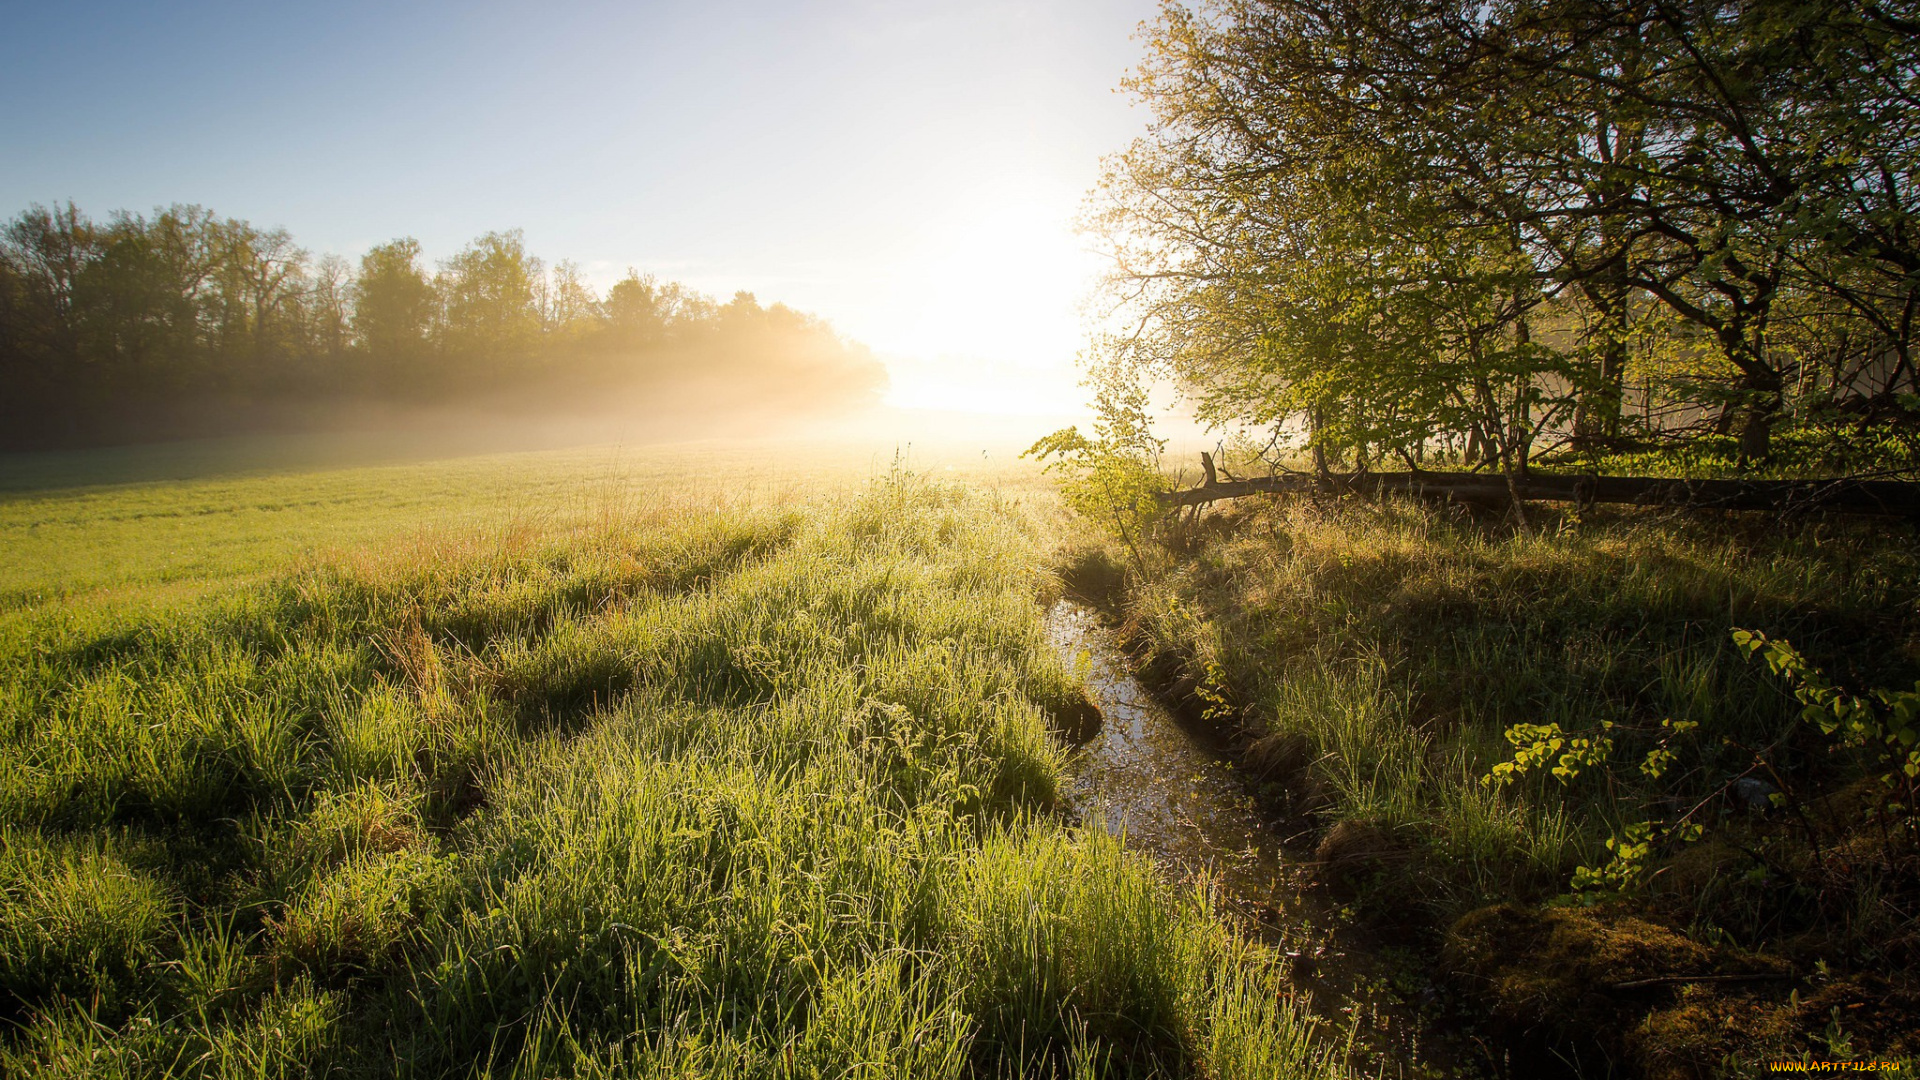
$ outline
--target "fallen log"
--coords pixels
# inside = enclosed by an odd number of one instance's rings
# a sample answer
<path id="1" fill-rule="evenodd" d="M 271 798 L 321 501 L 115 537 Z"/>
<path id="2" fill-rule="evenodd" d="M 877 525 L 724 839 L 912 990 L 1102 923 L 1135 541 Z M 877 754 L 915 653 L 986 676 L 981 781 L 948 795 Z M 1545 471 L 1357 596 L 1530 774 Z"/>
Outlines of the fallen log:
<path id="1" fill-rule="evenodd" d="M 1209 504 L 1215 501 L 1265 493 L 1298 494 L 1325 493 L 1371 495 L 1394 493 L 1494 507 L 1506 506 L 1516 493 L 1521 500 L 1792 513 L 1818 511 L 1891 517 L 1920 522 L 1920 483 L 1864 479 L 1798 480 L 1681 479 L 1533 473 L 1510 481 L 1504 474 L 1419 472 L 1336 473 L 1323 478 L 1299 473 L 1248 479 L 1212 480 L 1197 487 L 1165 493 L 1160 500 L 1168 509 Z"/>

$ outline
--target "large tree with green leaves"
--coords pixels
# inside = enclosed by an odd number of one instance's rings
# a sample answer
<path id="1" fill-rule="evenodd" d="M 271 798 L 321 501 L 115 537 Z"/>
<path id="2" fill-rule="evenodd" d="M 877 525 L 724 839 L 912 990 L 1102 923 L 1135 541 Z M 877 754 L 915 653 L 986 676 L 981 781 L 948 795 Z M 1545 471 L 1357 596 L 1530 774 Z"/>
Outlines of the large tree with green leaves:
<path id="1" fill-rule="evenodd" d="M 1642 369 L 1637 395 L 1741 424 L 1745 454 L 1764 458 L 1773 427 L 1816 386 L 1826 402 L 1912 389 L 1913 248 L 1915 21 L 1885 5 L 1643 0 L 1224 0 L 1195 7 L 1170 4 L 1152 31 L 1150 57 L 1130 86 L 1156 113 L 1152 132 L 1111 164 L 1097 218 L 1119 255 L 1115 283 L 1135 329 L 1110 343 L 1116 356 L 1181 377 L 1213 419 L 1261 423 L 1305 421 L 1326 448 L 1369 445 L 1410 454 L 1445 439 L 1512 466 L 1543 428 L 1595 444 L 1620 437 L 1630 360 Z"/>

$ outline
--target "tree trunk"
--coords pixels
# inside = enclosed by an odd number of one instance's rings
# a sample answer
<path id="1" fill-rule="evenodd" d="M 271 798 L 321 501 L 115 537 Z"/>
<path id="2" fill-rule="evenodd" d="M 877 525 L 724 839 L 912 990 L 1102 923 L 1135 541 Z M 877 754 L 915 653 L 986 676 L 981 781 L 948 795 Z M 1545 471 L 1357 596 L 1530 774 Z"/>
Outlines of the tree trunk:
<path id="1" fill-rule="evenodd" d="M 1740 435 L 1739 460 L 1744 464 L 1756 464 L 1764 462 L 1770 457 L 1771 430 L 1772 418 L 1778 407 L 1778 402 L 1749 407 Z"/>
<path id="2" fill-rule="evenodd" d="M 1771 456 L 1771 427 L 1783 404 L 1783 380 L 1769 369 L 1763 373 L 1750 374 L 1748 381 L 1751 394 L 1740 436 L 1739 460 L 1742 464 L 1751 465 L 1766 462 Z"/>
<path id="3" fill-rule="evenodd" d="M 1631 294 L 1624 284 L 1609 282 L 1607 287 L 1589 290 L 1588 299 L 1600 310 L 1607 337 L 1601 350 L 1596 384 L 1581 395 L 1575 410 L 1574 435 L 1582 441 L 1604 444 L 1619 438 L 1622 420 Z"/>

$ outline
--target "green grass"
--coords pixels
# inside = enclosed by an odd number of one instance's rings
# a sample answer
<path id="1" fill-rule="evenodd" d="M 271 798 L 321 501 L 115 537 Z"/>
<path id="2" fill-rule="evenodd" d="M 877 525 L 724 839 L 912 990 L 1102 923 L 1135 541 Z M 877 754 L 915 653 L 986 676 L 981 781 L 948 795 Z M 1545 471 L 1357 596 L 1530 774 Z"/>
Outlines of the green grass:
<path id="1" fill-rule="evenodd" d="M 686 1076 L 1339 1075 L 1313 1022 L 1286 1002 L 1273 958 L 1224 929 L 1203 896 L 1181 890 L 1102 832 L 1065 827 L 1055 811 L 1066 757 L 1050 721 L 1083 691 L 1045 642 L 1038 602 L 1050 593 L 1051 507 L 1026 476 L 962 486 L 897 471 L 877 480 L 804 462 L 742 487 L 740 461 L 687 453 L 608 463 L 579 453 L 44 492 L 0 503 L 8 610 L 0 630 L 0 1072 L 40 1076 Z"/>
<path id="2" fill-rule="evenodd" d="M 1841 523 L 1784 529 L 1628 513 L 1552 521 L 1534 533 L 1492 528 L 1408 504 L 1314 506 L 1297 503 L 1257 510 L 1162 565 L 1136 593 L 1130 610 L 1141 633 L 1198 671 L 1210 666 L 1243 712 L 1251 742 L 1269 735 L 1303 735 L 1341 817 L 1366 819 L 1418 835 L 1463 876 L 1435 878 L 1449 906 L 1558 889 L 1573 865 L 1600 857 L 1628 792 L 1589 784 L 1563 785 L 1542 771 L 1515 787 L 1491 789 L 1480 780 L 1513 749 L 1501 735 L 1510 725 L 1558 723 L 1569 732 L 1596 733 L 1608 721 L 1621 727 L 1620 761 L 1638 761 L 1633 735 L 1669 719 L 1695 721 L 1714 736 L 1762 746 L 1795 722 L 1798 707 L 1761 666 L 1747 662 L 1729 640 L 1732 627 L 1752 627 L 1788 637 L 1857 684 L 1887 685 L 1912 668 L 1920 613 L 1920 555 L 1876 526 Z M 1738 753 L 1703 738 L 1685 763 L 1707 785 L 1719 771 L 1744 767 Z"/>
<path id="3" fill-rule="evenodd" d="M 1074 577 L 1087 587 L 1127 576 L 1122 605 L 1135 641 L 1235 733 L 1251 767 L 1265 772 L 1277 805 L 1318 817 L 1331 879 L 1355 887 L 1360 916 L 1436 953 L 1455 919 L 1486 904 L 1596 904 L 1598 927 L 1560 942 L 1495 941 L 1515 991 L 1494 1003 L 1533 1028 L 1589 1039 L 1667 1018 L 1683 1035 L 1650 1036 L 1627 1053 L 1646 1067 L 1699 1054 L 1758 1053 L 1761 1044 L 1798 1054 L 1827 1022 L 1828 1004 L 1813 1025 L 1788 984 L 1727 992 L 1735 1003 L 1676 997 L 1698 1017 L 1651 997 L 1614 1017 L 1556 1011 L 1537 990 L 1565 972 L 1516 970 L 1562 962 L 1587 946 L 1642 958 L 1654 974 L 1683 969 L 1688 959 L 1635 944 L 1641 918 L 1691 939 L 1718 964 L 1759 963 L 1821 975 L 1804 991 L 1910 969 L 1916 954 L 1914 859 L 1893 847 L 1862 805 L 1861 760 L 1803 721 L 1788 688 L 1733 646 L 1731 629 L 1744 626 L 1789 639 L 1849 687 L 1907 686 L 1920 668 L 1920 552 L 1908 528 L 1842 520 L 1797 523 L 1628 511 L 1575 516 L 1535 507 L 1533 532 L 1410 503 L 1249 502 L 1166 534 L 1139 566 L 1113 542 L 1085 547 Z M 1644 888 L 1621 897 L 1570 895 L 1575 868 L 1609 864 L 1608 842 L 1632 822 L 1673 817 L 1698 806 L 1708 841 L 1653 851 Z M 1505 731 L 1516 724 L 1557 724 L 1570 737 L 1612 738 L 1613 751 L 1566 783 L 1542 767 L 1507 785 L 1487 782 L 1492 767 L 1515 757 Z M 1769 757 L 1805 809 L 1758 814 L 1720 791 L 1751 766 L 1757 749 Z M 1671 740 L 1676 759 L 1656 780 L 1640 769 L 1668 720 L 1695 722 L 1697 731 Z M 1896 1028 L 1910 1016 L 1882 990 L 1853 988 Z M 1771 1008 L 1784 1020 L 1742 1021 L 1751 1037 L 1727 1035 L 1726 1016 L 1759 1017 Z M 1602 1001 L 1568 981 L 1566 1001 Z M 1469 969 L 1459 957 L 1435 961 L 1444 972 Z M 1863 999 L 1832 997 L 1835 1010 Z"/>

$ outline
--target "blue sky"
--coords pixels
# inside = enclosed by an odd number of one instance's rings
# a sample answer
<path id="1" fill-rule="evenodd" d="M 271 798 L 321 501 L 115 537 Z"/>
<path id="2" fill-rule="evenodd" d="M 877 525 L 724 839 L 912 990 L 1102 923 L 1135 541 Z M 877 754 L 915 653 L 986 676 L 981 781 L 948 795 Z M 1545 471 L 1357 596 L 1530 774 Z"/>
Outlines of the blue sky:
<path id="1" fill-rule="evenodd" d="M 70 198 L 95 215 L 186 201 L 291 232 L 308 248 L 354 256 L 373 243 L 412 234 L 438 259 L 488 229 L 521 227 L 537 255 L 575 261 L 603 286 L 632 266 L 722 294 L 740 287 L 823 314 L 891 359 L 903 403 L 1033 404 L 1070 393 L 1081 325 L 1076 306 L 1098 264 L 1068 226 L 1104 155 L 1121 149 L 1146 119 L 1115 87 L 1138 59 L 1137 25 L 1155 13 L 1148 0 L 1049 0 L 1034 3 L 332 4 L 0 4 L 7 39 L 0 46 L 0 210 Z"/>

